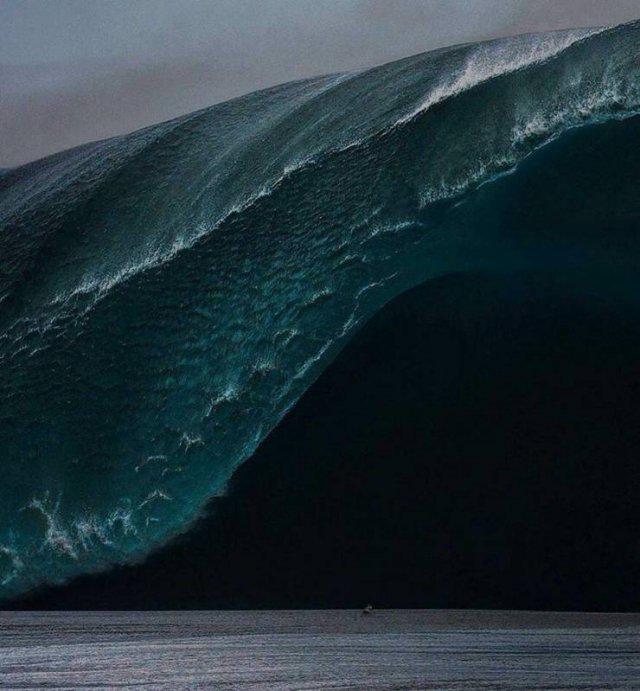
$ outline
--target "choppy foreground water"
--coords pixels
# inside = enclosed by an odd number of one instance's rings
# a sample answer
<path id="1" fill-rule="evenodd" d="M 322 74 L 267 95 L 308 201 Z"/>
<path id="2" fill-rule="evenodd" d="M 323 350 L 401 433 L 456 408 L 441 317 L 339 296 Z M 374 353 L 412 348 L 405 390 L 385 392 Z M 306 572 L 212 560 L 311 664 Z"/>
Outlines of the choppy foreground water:
<path id="1" fill-rule="evenodd" d="M 570 614 L 506 612 L 388 611 L 363 616 L 357 611 L 170 612 L 122 612 L 0 613 L 0 687 L 9 688 L 145 687 L 155 689 L 220 688 L 267 689 L 399 689 L 562 688 L 627 689 L 640 687 L 640 615 Z"/>

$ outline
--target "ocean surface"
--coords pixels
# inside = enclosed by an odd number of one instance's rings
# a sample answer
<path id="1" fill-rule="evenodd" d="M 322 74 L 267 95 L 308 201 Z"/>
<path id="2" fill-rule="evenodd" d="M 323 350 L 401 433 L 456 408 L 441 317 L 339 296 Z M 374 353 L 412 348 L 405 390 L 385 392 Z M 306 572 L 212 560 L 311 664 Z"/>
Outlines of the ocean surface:
<path id="1" fill-rule="evenodd" d="M 159 612 L 122 612 L 0 613 L 0 688 L 110 688 L 143 686 L 149 689 L 329 689 L 532 689 L 632 689 L 640 686 L 640 615 L 456 611 L 388 610 L 365 616 L 358 611 Z"/>

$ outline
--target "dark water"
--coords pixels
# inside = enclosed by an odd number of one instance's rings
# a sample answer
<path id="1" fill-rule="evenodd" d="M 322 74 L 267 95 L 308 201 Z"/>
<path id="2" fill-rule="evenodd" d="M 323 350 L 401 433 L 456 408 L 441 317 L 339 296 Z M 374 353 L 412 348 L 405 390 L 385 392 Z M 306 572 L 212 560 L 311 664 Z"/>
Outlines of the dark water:
<path id="1" fill-rule="evenodd" d="M 229 688 L 266 689 L 466 689 L 501 688 L 632 689 L 640 685 L 640 621 L 637 616 L 619 615 L 534 614 L 507 612 L 378 611 L 366 618 L 356 611 L 265 611 L 261 612 L 103 613 L 5 613 L 0 616 L 0 686 L 15 688 L 143 687 L 157 689 Z"/>
<path id="2" fill-rule="evenodd" d="M 461 226 L 475 228 L 474 236 L 491 233 L 490 249 L 501 248 L 500 266 L 456 272 L 427 282 L 391 300 L 359 331 L 235 475 L 225 496 L 209 504 L 208 515 L 186 534 L 140 564 L 85 577 L 15 602 L 13 606 L 45 609 L 354 607 L 364 599 L 385 607 L 467 607 L 621 611 L 637 610 L 640 553 L 637 549 L 640 439 L 640 303 L 637 290 L 640 252 L 640 118 L 575 129 L 529 157 L 515 173 L 479 190 L 469 203 L 452 212 Z"/>
<path id="3" fill-rule="evenodd" d="M 528 352 L 567 340 L 557 359 L 546 360 L 538 412 L 545 410 L 556 374 L 559 392 L 578 382 L 571 412 L 549 438 L 526 426 L 527 412 L 536 409 L 535 392 L 504 388 L 494 410 L 520 411 L 519 417 L 489 419 L 500 431 L 495 440 L 479 438 L 478 467 L 523 465 L 514 476 L 555 477 L 565 489 L 568 473 L 584 483 L 583 504 L 563 507 L 549 494 L 557 515 L 587 517 L 580 542 L 564 531 L 552 551 L 574 564 L 571 548 L 596 535 L 597 562 L 636 583 L 632 467 L 638 455 L 632 363 L 638 300 L 640 23 L 599 31 L 575 31 L 517 37 L 435 51 L 357 73 L 329 76 L 282 85 L 121 137 L 93 143 L 1 174 L 0 188 L 0 598 L 17 598 L 43 585 L 141 560 L 191 527 L 209 500 L 224 495 L 232 478 L 363 325 L 390 300 L 419 285 L 462 274 L 483 275 L 500 284 L 529 275 L 562 277 L 546 305 L 564 315 L 547 330 L 539 312 L 540 340 Z M 396 452 L 362 484 L 366 463 L 349 449 L 350 463 L 315 468 L 327 484 L 371 487 L 347 512 L 382 505 L 394 516 L 416 512 L 415 537 L 424 534 L 425 496 L 408 505 L 389 478 L 398 459 Z M 469 397 L 436 400 L 428 396 L 423 418 L 445 423 L 449 407 L 459 423 L 453 436 L 436 431 L 436 440 L 461 439 L 464 453 L 457 457 L 442 446 L 432 455 L 406 458 L 404 487 L 412 487 L 410 464 L 434 470 L 454 457 L 469 460 L 479 416 L 462 428 Z M 317 552 L 323 564 L 339 563 L 363 544 L 348 531 L 355 525 L 365 538 L 379 534 L 374 523 L 332 520 L 346 513 L 315 495 L 315 525 L 326 525 L 325 548 L 336 534 L 339 553 Z M 510 541 L 498 513 L 478 518 L 460 543 L 492 558 L 508 580 Z M 236 599 L 244 598 L 246 557 L 259 542 L 227 542 L 231 568 L 215 583 L 207 576 L 219 562 L 210 561 L 191 579 Z M 418 589 L 425 576 L 421 564 L 409 561 L 416 541 L 385 539 L 391 563 L 406 564 L 394 577 L 397 598 L 412 581 L 417 605 L 439 603 Z M 592 495 L 610 463 L 625 493 L 611 528 L 628 525 L 634 538 L 615 551 L 603 552 L 608 536 L 598 530 L 614 512 L 615 485 L 606 485 L 603 519 Z M 461 301 L 451 327 L 486 349 L 474 303 Z M 519 379 L 504 338 L 488 371 L 500 383 Z M 442 357 L 440 385 L 467 356 L 443 342 L 431 351 Z M 577 423 L 601 431 L 576 448 L 561 433 Z M 479 384 L 485 400 L 492 385 L 481 381 L 486 362 L 477 351 L 468 361 L 481 365 L 476 378 L 463 376 L 461 388 Z M 300 547 L 291 563 L 303 563 L 316 535 L 280 538 Z M 591 570 L 577 568 L 568 593 L 581 592 Z M 362 417 L 340 418 L 340 427 L 358 426 L 373 409 L 363 405 Z M 536 366 L 523 356 L 523 381 L 535 382 Z M 518 315 L 508 292 L 495 309 Z M 360 437 L 351 435 L 334 444 L 334 463 L 344 458 L 340 445 Z M 326 604 L 341 602 L 330 586 L 318 596 Z M 584 298 L 587 305 L 572 324 L 570 309 Z M 608 431 L 616 437 L 615 454 L 601 444 Z M 270 526 L 273 515 L 259 512 L 249 519 Z M 603 336 L 599 315 L 612 325 L 610 343 Z M 599 579 L 601 593 L 615 593 L 618 586 Z M 280 555 L 265 550 L 262 561 L 278 565 Z M 530 444 L 516 449 L 520 423 Z M 436 554 L 451 541 L 444 538 L 424 554 Z M 518 517 L 527 528 L 538 506 Z M 486 489 L 500 485 L 498 474 L 484 479 Z M 192 589 L 178 578 L 175 589 L 184 595 Z M 445 313 L 446 296 L 428 314 Z M 532 535 L 539 551 L 550 535 Z M 474 605 L 494 594 L 480 588 Z M 604 426 L 595 414 L 601 393 Z M 372 435 L 363 448 L 382 449 Z M 263 487 L 265 495 L 278 493 L 278 484 Z M 570 352 L 578 352 L 580 367 L 571 365 Z M 291 497 L 297 494 L 295 483 L 284 484 Z"/>

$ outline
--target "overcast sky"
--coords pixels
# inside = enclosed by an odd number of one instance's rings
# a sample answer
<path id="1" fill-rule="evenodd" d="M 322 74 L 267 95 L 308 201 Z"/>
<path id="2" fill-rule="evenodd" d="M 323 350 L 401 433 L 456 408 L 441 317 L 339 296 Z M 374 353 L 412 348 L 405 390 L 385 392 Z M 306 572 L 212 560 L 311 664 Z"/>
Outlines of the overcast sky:
<path id="1" fill-rule="evenodd" d="M 640 17 L 640 0 L 0 0 L 0 166 L 16 165 L 80 143 L 119 134 L 267 86 L 302 77 L 369 66 L 445 45 L 524 32 L 619 23 Z"/>

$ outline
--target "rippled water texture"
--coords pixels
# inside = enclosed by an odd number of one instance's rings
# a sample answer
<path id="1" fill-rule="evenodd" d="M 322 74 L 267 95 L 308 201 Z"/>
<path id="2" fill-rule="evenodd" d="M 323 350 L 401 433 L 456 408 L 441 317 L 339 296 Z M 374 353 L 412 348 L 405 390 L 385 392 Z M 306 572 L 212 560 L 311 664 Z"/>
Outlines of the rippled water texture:
<path id="1" fill-rule="evenodd" d="M 0 638 L 0 685 L 23 688 L 32 686 L 107 687 L 142 684 L 153 689 L 212 688 L 282 689 L 343 688 L 347 689 L 450 688 L 462 689 L 501 688 L 631 689 L 640 683 L 640 631 L 637 617 L 621 615 L 541 614 L 510 612 L 383 611 L 364 617 L 357 611 L 126 613 L 3 614 Z"/>

